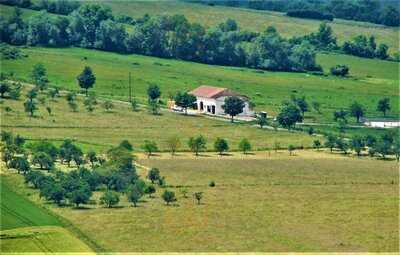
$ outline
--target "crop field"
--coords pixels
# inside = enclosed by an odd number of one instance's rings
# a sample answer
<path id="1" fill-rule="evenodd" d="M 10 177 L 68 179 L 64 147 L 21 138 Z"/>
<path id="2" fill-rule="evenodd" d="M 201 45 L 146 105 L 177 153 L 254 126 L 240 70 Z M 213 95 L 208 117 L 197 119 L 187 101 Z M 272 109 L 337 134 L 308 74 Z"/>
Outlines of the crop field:
<path id="1" fill-rule="evenodd" d="M 146 13 L 153 15 L 167 14 L 171 15 L 176 14 L 183 14 L 187 17 L 189 21 L 199 23 L 208 27 L 214 26 L 224 21 L 228 18 L 235 19 L 242 29 L 253 31 L 263 31 L 269 26 L 275 26 L 280 33 L 285 37 L 300 36 L 316 31 L 321 21 L 288 17 L 282 13 L 267 11 L 263 11 L 240 8 L 234 8 L 219 6 L 209 6 L 198 4 L 179 2 L 181 1 L 133 1 L 107 0 L 100 3 L 110 6 L 114 13 L 119 14 L 124 14 L 136 18 L 140 18 Z M 378 42 L 383 42 L 389 45 L 391 54 L 397 51 L 398 45 L 398 28 L 390 28 L 374 24 L 336 19 L 330 23 L 340 43 L 350 39 L 356 35 L 360 34 L 369 35 L 374 35 Z"/>
<path id="2" fill-rule="evenodd" d="M 323 251 L 340 252 L 399 252 L 398 194 L 399 193 L 397 163 L 393 161 L 374 160 L 366 158 L 356 159 L 323 152 L 300 152 L 292 156 L 285 152 L 272 153 L 268 158 L 258 158 L 250 155 L 247 159 L 232 157 L 167 158 L 162 157 L 147 159 L 140 157 L 139 163 L 146 166 L 160 168 L 161 174 L 166 177 L 168 189 L 176 192 L 178 200 L 173 206 L 167 206 L 161 201 L 160 196 L 163 189 L 159 189 L 153 198 L 144 197 L 137 208 L 132 207 L 124 196 L 117 208 L 109 209 L 99 205 L 87 205 L 85 210 L 80 210 L 49 205 L 50 209 L 67 219 L 107 251 L 164 252 L 221 252 L 238 251 L 245 252 L 268 251 L 281 252 L 298 251 L 319 252 Z M 22 177 L 14 175 L 10 177 L 20 190 L 34 194 L 38 192 L 24 187 Z M 203 200 L 199 206 L 191 196 L 192 192 L 203 192 Z M 188 198 L 184 198 L 180 192 L 182 185 L 189 190 Z M 139 168 L 139 175 L 146 176 L 146 170 Z M 210 180 L 216 182 L 216 187 L 209 187 Z M 92 199 L 97 200 L 100 194 L 96 192 Z M 35 202 L 43 203 L 42 199 Z"/>
<path id="3" fill-rule="evenodd" d="M 97 78 L 93 91 L 100 96 L 124 100 L 128 100 L 128 73 L 132 73 L 133 94 L 140 102 L 147 103 L 146 89 L 150 83 L 158 84 L 162 91 L 162 98 L 164 102 L 177 91 L 193 89 L 202 84 L 211 85 L 230 88 L 246 95 L 255 103 L 257 110 L 265 110 L 271 115 L 275 115 L 279 109 L 283 100 L 288 100 L 292 94 L 299 96 L 305 95 L 308 103 L 315 101 L 321 104 L 321 115 L 313 111 L 306 113 L 305 122 L 332 122 L 332 111 L 342 108 L 347 108 L 353 101 L 357 101 L 366 107 L 366 117 L 377 117 L 382 115 L 376 111 L 377 100 L 389 96 L 393 109 L 388 113 L 388 117 L 394 117 L 399 114 L 398 63 L 393 62 L 358 58 L 349 56 L 332 54 L 328 55 L 320 54 L 317 59 L 327 72 L 331 66 L 346 63 L 350 68 L 351 78 L 338 78 L 330 76 L 319 76 L 301 73 L 270 72 L 249 69 L 207 65 L 195 63 L 136 55 L 123 55 L 98 51 L 74 48 L 39 48 L 35 47 L 23 49 L 29 57 L 17 60 L 2 60 L 2 73 L 13 74 L 15 79 L 30 80 L 30 75 L 33 65 L 39 62 L 43 63 L 47 69 L 50 84 L 63 89 L 78 90 L 76 77 L 86 65 L 92 67 Z"/>
<path id="4" fill-rule="evenodd" d="M 76 139 L 85 151 L 89 148 L 99 151 L 104 151 L 125 139 L 129 140 L 134 146 L 136 150 L 141 150 L 140 147 L 146 139 L 157 141 L 160 150 L 167 150 L 166 140 L 172 136 L 178 135 L 182 143 L 182 150 L 187 150 L 187 141 L 190 137 L 202 134 L 208 141 L 208 149 L 213 151 L 213 142 L 218 137 L 225 137 L 230 144 L 232 150 L 237 150 L 237 145 L 241 139 L 246 138 L 253 144 L 253 149 L 259 149 L 272 148 L 275 142 L 279 142 L 282 147 L 290 145 L 310 147 L 315 138 L 304 133 L 283 131 L 263 130 L 255 127 L 251 127 L 247 124 L 233 123 L 201 117 L 187 116 L 163 111 L 161 115 L 155 116 L 142 109 L 138 112 L 133 112 L 128 105 L 117 103 L 111 112 L 105 112 L 100 103 L 94 113 L 88 113 L 79 97 L 79 112 L 72 112 L 68 106 L 64 96 L 54 101 L 48 99 L 46 104 L 52 108 L 52 116 L 47 113 L 44 106 L 40 105 L 37 117 L 31 118 L 24 112 L 22 100 L 6 100 L 1 107 L 2 113 L 2 129 L 12 131 L 30 139 L 50 139 L 59 142 L 67 138 Z M 3 111 L 7 105 L 14 111 L 8 114 Z"/>

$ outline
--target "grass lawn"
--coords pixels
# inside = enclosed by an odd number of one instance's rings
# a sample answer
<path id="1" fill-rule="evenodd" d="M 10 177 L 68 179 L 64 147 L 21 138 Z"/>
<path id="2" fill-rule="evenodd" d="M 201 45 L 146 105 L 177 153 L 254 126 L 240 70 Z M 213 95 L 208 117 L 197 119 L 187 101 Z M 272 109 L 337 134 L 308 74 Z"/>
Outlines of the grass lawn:
<path id="1" fill-rule="evenodd" d="M 263 130 L 244 124 L 222 121 L 201 117 L 185 116 L 163 111 L 162 115 L 156 116 L 149 114 L 145 108 L 138 112 L 133 112 L 127 104 L 116 104 L 112 112 L 106 112 L 99 104 L 94 113 L 88 113 L 84 107 L 81 98 L 79 98 L 79 112 L 71 112 L 64 97 L 56 101 L 48 100 L 46 104 L 52 108 L 53 115 L 49 117 L 44 105 L 39 105 L 38 117 L 30 118 L 23 110 L 23 100 L 5 100 L 0 108 L 2 112 L 2 129 L 12 131 L 30 139 L 50 139 L 59 144 L 62 140 L 67 138 L 76 139 L 83 150 L 93 149 L 99 152 L 104 151 L 114 145 L 118 144 L 125 139 L 129 140 L 137 151 L 147 138 L 156 141 L 160 150 L 167 150 L 166 140 L 172 136 L 178 135 L 182 143 L 182 150 L 188 150 L 187 143 L 189 137 L 203 134 L 208 141 L 207 149 L 212 150 L 214 141 L 219 136 L 227 139 L 232 150 L 236 150 L 240 139 L 247 138 L 252 144 L 254 149 L 272 148 L 275 142 L 279 142 L 282 147 L 286 147 L 290 144 L 301 146 L 310 147 L 316 137 L 298 132 Z M 8 114 L 3 111 L 7 105 L 14 111 Z"/>
<path id="2" fill-rule="evenodd" d="M 91 253 L 92 251 L 87 245 L 78 239 L 65 229 L 61 227 L 51 226 L 46 227 L 30 227 L 13 229 L 11 230 L 1 231 L 0 244 L 0 248 L 1 252 L 8 253 L 12 252 L 13 253 L 55 253 L 68 252 Z"/>
<path id="3" fill-rule="evenodd" d="M 153 15 L 167 14 L 171 15 L 176 14 L 183 14 L 187 17 L 189 21 L 199 23 L 208 27 L 217 25 L 229 18 L 234 18 L 242 29 L 253 31 L 263 31 L 269 26 L 275 26 L 284 37 L 288 37 L 304 35 L 312 32 L 317 31 L 319 25 L 322 21 L 289 17 L 282 13 L 267 11 L 263 11 L 240 8 L 235 8 L 219 6 L 210 6 L 190 3 L 186 3 L 182 1 L 137 1 L 105 0 L 100 2 L 111 7 L 115 14 L 124 14 L 136 18 L 140 18 L 146 13 Z M 338 37 L 339 44 L 359 34 L 369 35 L 374 35 L 379 43 L 383 42 L 389 45 L 391 54 L 397 51 L 398 45 L 398 35 L 399 29 L 368 23 L 336 19 L 328 24 L 332 26 L 335 35 Z"/>
<path id="4" fill-rule="evenodd" d="M 165 206 L 160 197 L 163 189 L 159 188 L 153 199 L 145 196 L 137 208 L 133 208 L 122 195 L 120 207 L 111 209 L 104 208 L 100 205 L 89 205 L 84 209 L 60 208 L 49 205 L 53 211 L 67 219 L 107 251 L 122 252 L 265 252 L 395 252 L 399 252 L 398 193 L 398 164 L 393 161 L 384 161 L 365 158 L 360 159 L 345 157 L 323 152 L 299 152 L 290 157 L 287 152 L 273 153 L 267 158 L 208 157 L 190 158 L 178 156 L 172 159 L 163 157 L 144 159 L 140 157 L 139 163 L 151 167 L 159 167 L 162 175 L 166 177 L 168 189 L 176 192 L 178 200 L 173 206 Z M 15 174 L 9 176 L 19 189 L 34 193 L 37 193 L 23 186 L 22 177 Z M 191 194 L 199 191 L 204 192 L 201 205 L 197 205 Z M 186 186 L 189 191 L 188 198 L 183 198 L 179 186 Z M 91 199 L 97 200 L 102 192 L 96 192 Z M 215 181 L 216 187 L 208 187 L 209 181 Z M 138 169 L 142 176 L 146 176 L 146 170 Z"/>
<path id="5" fill-rule="evenodd" d="M 361 103 L 366 109 L 366 117 L 382 116 L 376 110 L 377 101 L 384 97 L 390 97 L 392 109 L 387 116 L 394 117 L 399 115 L 398 68 L 398 63 L 386 61 L 364 59 L 349 56 L 333 54 L 325 55 L 320 53 L 318 60 L 327 72 L 331 66 L 338 64 L 346 64 L 350 65 L 351 78 L 337 78 L 330 76 L 318 76 L 301 73 L 273 72 L 262 72 L 250 69 L 207 65 L 195 63 L 136 55 L 123 55 L 99 51 L 74 48 L 33 48 L 23 49 L 30 56 L 17 60 L 2 60 L 2 72 L 7 73 L 12 73 L 16 79 L 30 80 L 30 74 L 34 64 L 41 62 L 46 66 L 51 85 L 70 90 L 79 90 L 76 77 L 86 65 L 91 66 L 95 73 L 97 78 L 94 90 L 99 96 L 128 100 L 128 72 L 132 73 L 134 95 L 141 102 L 147 102 L 146 90 L 150 83 L 157 83 L 161 88 L 163 102 L 167 101 L 169 96 L 180 90 L 191 90 L 202 84 L 206 84 L 230 88 L 246 95 L 255 103 L 257 110 L 265 110 L 272 115 L 276 115 L 283 100 L 289 99 L 291 94 L 299 96 L 305 95 L 310 105 L 312 101 L 320 102 L 322 114 L 318 114 L 314 111 L 307 113 L 305 121 L 310 122 L 332 122 L 332 111 L 342 108 L 347 108 L 354 101 Z"/>

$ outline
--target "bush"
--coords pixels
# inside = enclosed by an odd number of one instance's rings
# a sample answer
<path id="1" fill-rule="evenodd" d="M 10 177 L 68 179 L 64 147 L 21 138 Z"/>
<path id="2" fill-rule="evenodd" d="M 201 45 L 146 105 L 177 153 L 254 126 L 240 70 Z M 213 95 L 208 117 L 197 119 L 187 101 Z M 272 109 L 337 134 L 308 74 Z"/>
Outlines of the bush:
<path id="1" fill-rule="evenodd" d="M 349 72 L 349 67 L 345 65 L 335 65 L 337 66 L 331 67 L 330 71 L 332 75 L 339 76 L 347 76 Z"/>
<path id="2" fill-rule="evenodd" d="M 118 204 L 120 200 L 119 198 L 119 194 L 117 192 L 108 190 L 100 197 L 100 202 L 101 204 L 105 204 L 108 208 L 111 208 L 113 206 Z"/>
<path id="3" fill-rule="evenodd" d="M 169 204 L 169 203 L 177 201 L 176 196 L 175 198 L 175 193 L 171 191 L 165 190 L 163 194 L 162 195 L 163 200 L 167 203 L 168 206 Z"/>
<path id="4" fill-rule="evenodd" d="M 210 187 L 215 187 L 216 185 L 214 181 L 211 181 L 209 184 Z"/>

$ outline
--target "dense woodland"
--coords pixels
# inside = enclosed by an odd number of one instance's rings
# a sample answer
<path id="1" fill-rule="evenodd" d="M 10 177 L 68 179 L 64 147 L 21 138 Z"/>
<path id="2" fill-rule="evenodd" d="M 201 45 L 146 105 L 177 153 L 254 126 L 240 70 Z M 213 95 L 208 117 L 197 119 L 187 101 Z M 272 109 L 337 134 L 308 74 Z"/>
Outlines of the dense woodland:
<path id="1" fill-rule="evenodd" d="M 194 0 L 188 0 L 186 1 L 212 5 L 224 5 L 234 7 L 241 7 L 260 10 L 269 10 L 273 11 L 284 12 L 291 16 L 316 19 L 325 19 L 332 20 L 332 18 L 338 18 L 350 20 L 362 21 L 386 25 L 387 26 L 399 26 L 400 24 L 399 5 L 397 0 L 387 0 L 383 1 L 373 0 L 277 0 Z"/>

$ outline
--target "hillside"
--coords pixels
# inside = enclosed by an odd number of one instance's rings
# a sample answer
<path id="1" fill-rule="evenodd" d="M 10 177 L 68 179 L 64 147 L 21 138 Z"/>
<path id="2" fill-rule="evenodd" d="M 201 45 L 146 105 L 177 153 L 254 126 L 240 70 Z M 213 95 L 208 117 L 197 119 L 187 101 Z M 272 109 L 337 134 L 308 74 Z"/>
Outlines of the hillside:
<path id="1" fill-rule="evenodd" d="M 213 26 L 222 22 L 229 18 L 235 19 L 241 28 L 252 31 L 263 31 L 269 26 L 275 26 L 279 32 L 286 37 L 298 36 L 307 34 L 316 31 L 321 21 L 296 18 L 288 17 L 282 13 L 267 11 L 262 11 L 239 8 L 235 8 L 220 6 L 211 6 L 189 3 L 178 1 L 127 1 L 114 0 L 110 1 L 98 1 L 104 4 L 110 6 L 115 14 L 124 14 L 136 18 L 140 18 L 146 13 L 154 15 L 167 14 L 183 14 L 192 22 L 196 22 L 208 26 Z M 385 42 L 390 48 L 390 53 L 393 54 L 397 50 L 399 42 L 398 36 L 399 28 L 392 28 L 370 23 L 352 21 L 336 19 L 332 22 L 329 22 L 340 43 L 350 39 L 358 34 L 362 34 L 370 36 L 374 34 L 378 43 Z"/>
<path id="2" fill-rule="evenodd" d="M 327 72 L 331 66 L 346 63 L 350 68 L 351 78 L 338 78 L 331 76 L 320 76 L 301 73 L 269 72 L 250 69 L 207 65 L 189 62 L 156 58 L 138 55 L 123 55 L 99 51 L 75 48 L 43 48 L 34 47 L 22 49 L 29 57 L 16 60 L 3 60 L 2 73 L 13 74 L 15 78 L 29 81 L 33 65 L 39 62 L 43 63 L 48 70 L 50 84 L 63 89 L 78 90 L 76 77 L 86 65 L 91 66 L 96 74 L 97 80 L 93 90 L 97 95 L 124 100 L 128 100 L 128 73 L 132 72 L 133 92 L 136 98 L 143 103 L 147 102 L 146 89 L 151 82 L 160 85 L 164 102 L 177 91 L 194 89 L 201 84 L 206 84 L 230 88 L 246 95 L 255 103 L 257 110 L 265 110 L 272 115 L 276 115 L 283 100 L 289 99 L 291 94 L 299 96 L 304 95 L 310 104 L 314 101 L 321 103 L 321 115 L 312 110 L 306 114 L 306 121 L 332 122 L 332 111 L 342 108 L 347 108 L 353 101 L 357 101 L 366 107 L 366 117 L 378 117 L 382 115 L 376 111 L 377 101 L 383 97 L 390 97 L 392 108 L 388 115 L 394 117 L 398 115 L 398 63 L 394 62 L 366 59 L 343 55 L 323 54 L 318 55 L 318 61 Z"/>

